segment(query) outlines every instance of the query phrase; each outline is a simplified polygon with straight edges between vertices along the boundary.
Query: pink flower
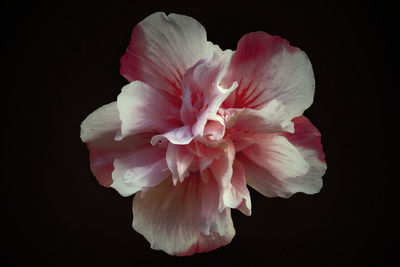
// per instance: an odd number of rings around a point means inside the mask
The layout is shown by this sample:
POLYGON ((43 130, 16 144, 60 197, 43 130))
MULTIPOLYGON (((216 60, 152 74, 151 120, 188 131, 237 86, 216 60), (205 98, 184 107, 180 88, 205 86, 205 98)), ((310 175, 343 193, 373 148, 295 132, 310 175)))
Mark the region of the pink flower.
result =
POLYGON ((188 255, 212 250, 229 243, 235 234, 230 212, 231 208, 238 209, 246 215, 251 215, 251 202, 247 184, 267 197, 288 197, 297 192, 312 194, 319 192, 326 167, 318 130, 302 114, 313 103, 314 79, 311 64, 304 52, 292 46, 284 39, 261 32, 248 33, 240 40, 236 51, 224 50, 206 40, 206 33, 202 25, 191 17, 174 14, 155 13, 145 19, 134 28, 129 46, 121 61, 121 73, 130 83, 123 88, 116 101, 101 107, 88 116, 81 125, 81 140, 86 143, 90 151, 91 170, 101 185, 115 188, 123 196, 129 196, 136 193, 133 203, 133 228, 140 233, 151 243, 151 247, 175 255, 188 255))

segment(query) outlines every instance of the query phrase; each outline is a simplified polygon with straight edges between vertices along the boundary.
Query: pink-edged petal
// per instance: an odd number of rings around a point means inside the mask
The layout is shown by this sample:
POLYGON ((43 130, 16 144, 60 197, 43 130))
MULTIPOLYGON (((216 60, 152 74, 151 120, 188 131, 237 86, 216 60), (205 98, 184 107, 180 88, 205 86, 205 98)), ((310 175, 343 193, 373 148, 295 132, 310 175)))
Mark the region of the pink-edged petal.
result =
POLYGON ((251 205, 250 194, 246 185, 246 182, 243 165, 237 160, 235 160, 233 164, 233 172, 231 180, 226 187, 222 189, 222 194, 224 205, 227 207, 238 209, 242 211, 245 215, 250 216, 251 214, 251 205))
POLYGON ((315 83, 311 64, 307 56, 304 52, 297 48, 290 46, 288 41, 276 36, 272 36, 264 32, 253 32, 243 36, 239 42, 237 49, 232 58, 228 74, 222 83, 230 84, 234 81, 238 81, 240 85, 236 92, 229 97, 224 103, 224 107, 261 109, 275 98, 284 105, 287 111, 293 118, 300 115, 312 104, 314 92, 315 83))
POLYGON ((113 163, 116 158, 124 156, 128 154, 138 146, 149 142, 151 137, 147 132, 139 135, 131 136, 120 141, 116 141, 115 138, 120 132, 121 124, 117 107, 117 103, 114 102, 101 107, 89 115, 81 124, 81 140, 86 143, 90 153, 91 170, 100 184, 104 186, 109 187, 112 183, 112 172, 114 168, 113 163))
POLYGON ((327 166, 324 157, 320 140, 320 133, 305 117, 301 116, 293 120, 295 127, 295 133, 283 133, 287 140, 292 143, 309 166, 308 171, 303 175, 280 179, 270 173, 264 166, 257 164, 253 157, 252 159, 241 153, 240 160, 245 168, 245 175, 248 184, 267 197, 274 197, 276 196, 288 198, 295 193, 300 192, 308 194, 318 193, 322 187, 323 183, 322 177, 325 173, 327 166))
POLYGON ((213 45, 207 41, 205 29, 199 22, 192 18, 187 16, 175 14, 170 14, 167 16, 162 12, 157 12, 147 17, 134 28, 132 34, 129 46, 128 46, 124 55, 121 59, 121 74, 129 81, 140 80, 161 91, 165 92, 179 105, 180 101, 179 97, 180 93, 180 81, 185 71, 196 63, 199 59, 210 57, 215 49, 213 45))
POLYGON ((139 81, 135 81, 123 87, 121 92, 118 97, 117 101, 117 105, 121 122, 121 131, 122 137, 144 132, 165 132, 175 128, 179 123, 179 111, 176 107, 171 106, 164 94, 144 83, 139 81))
POLYGON ((136 194, 133 203, 133 228, 144 236, 150 242, 152 249, 162 250, 169 254, 182 256, 209 251, 229 243, 235 234, 235 232, 230 214, 230 209, 226 209, 221 212, 218 211, 218 189, 215 180, 210 179, 206 184, 198 175, 193 175, 185 179, 184 183, 178 183, 175 187, 172 183, 171 179, 167 179, 162 183, 148 192, 144 195, 140 193, 136 194))
POLYGON ((311 149, 316 151, 317 157, 320 161, 325 162, 324 158, 325 158, 321 141, 321 134, 317 128, 304 116, 300 116, 292 120, 295 126, 295 133, 285 133, 283 134, 288 140, 290 142, 297 147, 301 147, 311 149))
POLYGON ((174 185, 176 185, 178 181, 182 183, 184 181, 185 177, 189 176, 189 169, 193 162, 194 162, 195 158, 188 150, 186 146, 176 145, 172 143, 169 143, 167 148, 166 159, 168 167, 171 172, 174 185))
POLYGON ((113 183, 110 185, 119 192, 123 196, 129 196, 141 190, 153 187, 159 184, 170 175, 165 157, 166 153, 165 149, 154 147, 149 144, 137 148, 125 157, 121 157, 114 160, 114 170, 112 174, 113 183))
POLYGON ((259 133, 275 133, 284 131, 289 132, 293 132, 294 130, 293 122, 291 122, 291 118, 290 114, 285 111, 285 108, 278 100, 274 99, 266 105, 263 109, 259 110, 249 109, 229 109, 224 112, 227 114, 227 120, 226 124, 228 129, 232 128, 254 132, 259 133))
POLYGON ((190 126, 186 125, 181 127, 172 130, 163 134, 153 136, 151 142, 154 146, 155 145, 160 142, 164 139, 166 139, 170 142, 174 144, 183 145, 189 144, 194 137, 190 126))
POLYGON ((242 151, 247 157, 270 172, 274 176, 279 179, 282 179, 305 175, 309 169, 309 165, 297 149, 297 148, 290 143, 285 137, 274 134, 270 134, 266 135, 258 135, 253 137, 257 142, 242 151))

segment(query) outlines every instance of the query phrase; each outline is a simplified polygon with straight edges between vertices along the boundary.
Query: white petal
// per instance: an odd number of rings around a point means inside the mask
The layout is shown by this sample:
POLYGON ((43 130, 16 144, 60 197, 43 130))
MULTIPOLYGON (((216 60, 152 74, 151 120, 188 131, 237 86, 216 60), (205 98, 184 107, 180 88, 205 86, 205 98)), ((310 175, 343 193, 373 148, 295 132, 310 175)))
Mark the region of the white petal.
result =
POLYGON ((145 145, 137 149, 128 156, 127 157, 119 158, 114 161, 114 170, 112 174, 113 182, 111 186, 119 192, 123 196, 128 196, 133 194, 140 190, 155 186, 162 182, 166 178, 170 175, 165 158, 165 150, 160 148, 149 145, 145 145))

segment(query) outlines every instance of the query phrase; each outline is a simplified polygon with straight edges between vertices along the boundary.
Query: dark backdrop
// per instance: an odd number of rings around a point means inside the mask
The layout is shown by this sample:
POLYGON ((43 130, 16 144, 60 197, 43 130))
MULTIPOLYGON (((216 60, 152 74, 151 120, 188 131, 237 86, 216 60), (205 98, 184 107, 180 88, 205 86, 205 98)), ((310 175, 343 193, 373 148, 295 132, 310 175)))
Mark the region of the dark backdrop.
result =
POLYGON ((57 3, 31 2, 7 2, 2 4, 1 59, 5 76, 1 82, 7 108, 4 121, 7 134, 2 140, 6 164, 2 179, 2 196, 6 198, 3 215, 2 261, 10 265, 42 263, 61 265, 81 264, 96 265, 161 263, 166 264, 184 264, 256 263, 268 265, 332 265, 355 264, 389 265, 398 243, 394 218, 396 213, 394 180, 400 178, 392 172, 397 156, 393 155, 397 123, 395 75, 398 71, 398 52, 396 39, 398 20, 394 5, 364 1, 342 4, 325 1, 318 3, 288 3, 284 1, 265 1, 261 4, 249 1, 210 2, 192 1, 131 1, 101 1, 57 3), (153 251, 143 237, 132 229, 131 197, 123 198, 115 190, 101 187, 89 170, 88 150, 79 138, 81 121, 95 109, 116 99, 121 87, 127 83, 119 74, 119 60, 128 44, 132 28, 145 17, 156 11, 181 13, 194 17, 204 25, 210 40, 225 49, 235 49, 237 41, 246 33, 259 30, 283 37, 307 53, 313 65, 316 81, 316 92, 313 106, 304 114, 320 129, 328 167, 322 191, 315 195, 296 194, 290 199, 267 199, 251 189, 253 216, 247 217, 234 210, 233 219, 237 233, 231 244, 209 253, 184 258, 172 257, 160 251, 153 251))

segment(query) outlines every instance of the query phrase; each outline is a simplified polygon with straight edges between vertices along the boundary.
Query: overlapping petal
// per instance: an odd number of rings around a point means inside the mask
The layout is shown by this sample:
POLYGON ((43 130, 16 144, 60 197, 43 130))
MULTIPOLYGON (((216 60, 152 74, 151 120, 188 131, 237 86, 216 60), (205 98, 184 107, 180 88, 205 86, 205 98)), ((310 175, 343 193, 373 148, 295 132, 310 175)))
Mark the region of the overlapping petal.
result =
POLYGON ((288 113, 291 113, 291 119, 300 115, 312 104, 313 100, 315 83, 311 64, 306 54, 299 49, 289 45, 289 42, 277 36, 272 36, 264 32, 255 32, 244 35, 241 39, 231 61, 228 74, 222 83, 230 84, 234 81, 239 81, 239 86, 235 93, 231 95, 224 103, 224 108, 246 108, 261 109, 271 101, 275 99, 284 105, 288 113))
POLYGON ((235 234, 235 232, 230 214, 230 209, 225 209, 219 213, 218 208, 218 188, 215 180, 209 179, 206 184, 199 176, 193 175, 174 186, 171 180, 167 179, 161 184, 145 194, 144 196, 140 193, 136 194, 133 204, 133 228, 144 236, 150 243, 153 249, 160 249, 170 254, 183 256, 203 252, 209 251, 229 243, 235 234))
POLYGON ((113 164, 115 159, 119 157, 123 157, 134 151, 136 147, 148 143, 151 137, 150 133, 144 133, 126 138, 120 141, 116 141, 114 138, 120 134, 121 125, 116 101, 99 108, 88 116, 81 124, 81 138, 83 142, 86 142, 90 152, 90 157, 91 169, 100 184, 109 187, 112 183, 112 172, 114 168, 113 164))
POLYGON ((215 49, 214 45, 207 41, 205 29, 199 22, 192 18, 187 16, 175 14, 170 14, 167 16, 162 12, 157 12, 147 17, 134 28, 132 34, 130 43, 124 55, 121 60, 121 74, 129 81, 139 80, 145 82, 155 89, 162 91, 170 96, 172 103, 180 106, 180 82, 186 70, 194 65, 199 59, 211 57, 215 49))
POLYGON ((119 115, 121 122, 121 133, 123 137, 145 132, 167 132, 179 126, 179 109, 172 107, 163 93, 140 81, 135 81, 123 87, 121 93, 118 95, 117 104, 119 115))
MULTIPOLYGON (((287 133, 274 137, 282 143, 284 143, 281 138, 285 138, 298 151, 290 155, 283 156, 279 159, 282 163, 276 162, 283 167, 288 164, 286 167, 277 172, 264 161, 268 159, 268 157, 257 156, 256 152, 248 150, 240 156, 240 160, 245 169, 247 183, 262 194, 268 197, 276 197, 276 196, 288 198, 295 193, 300 192, 308 194, 313 194, 319 192, 323 183, 322 178, 327 168, 322 150, 322 146, 320 142, 320 133, 306 118, 301 116, 293 120, 295 125, 295 133, 287 133), (304 163, 305 161, 308 165, 308 169, 304 163), (297 163, 295 159, 301 160, 297 163), (289 164, 290 160, 293 163, 289 164), (302 160, 298 157, 301 156, 302 160)), ((262 154, 268 153, 269 149, 267 147, 262 154)), ((291 150, 283 149, 281 153, 288 152, 291 150)))
POLYGON ((291 115, 286 111, 284 106, 278 101, 275 99, 270 101, 266 106, 259 110, 244 108, 245 109, 233 108, 225 110, 225 112, 227 119, 227 128, 233 128, 236 130, 244 130, 259 133, 273 133, 286 131, 289 132, 293 132, 294 130, 293 122, 291 120, 291 115))
POLYGON ((167 165, 166 158, 166 153, 165 149, 157 147, 156 148, 149 144, 138 147, 127 156, 115 159, 114 164, 114 170, 112 174, 113 183, 110 185, 119 192, 123 196, 129 196, 141 190, 146 190, 159 184, 170 175, 167 165))

